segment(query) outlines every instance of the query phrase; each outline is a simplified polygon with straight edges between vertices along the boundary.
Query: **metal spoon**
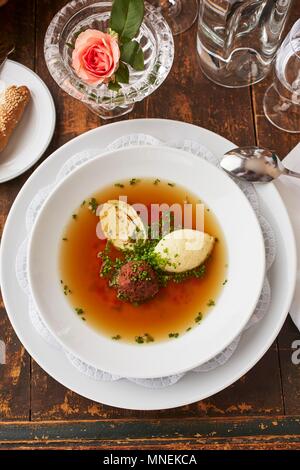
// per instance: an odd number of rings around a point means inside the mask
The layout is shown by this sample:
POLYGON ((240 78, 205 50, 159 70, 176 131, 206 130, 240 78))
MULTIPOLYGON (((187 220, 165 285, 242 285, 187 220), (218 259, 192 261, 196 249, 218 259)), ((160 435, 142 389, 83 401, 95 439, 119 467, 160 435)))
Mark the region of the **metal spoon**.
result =
POLYGON ((300 179, 300 173, 295 172, 285 168, 276 154, 270 150, 251 146, 236 148, 226 153, 220 163, 222 169, 231 175, 245 180, 251 182, 270 182, 282 175, 292 176, 300 179))

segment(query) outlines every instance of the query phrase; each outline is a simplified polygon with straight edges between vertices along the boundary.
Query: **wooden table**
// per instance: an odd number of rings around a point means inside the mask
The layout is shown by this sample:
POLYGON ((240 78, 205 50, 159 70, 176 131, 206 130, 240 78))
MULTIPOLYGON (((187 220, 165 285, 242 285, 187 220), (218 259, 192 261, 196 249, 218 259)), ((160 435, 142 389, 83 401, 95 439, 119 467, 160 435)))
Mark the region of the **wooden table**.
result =
MULTIPOLYGON (((66 389, 46 374, 31 358, 14 334, 2 303, 0 315, 0 339, 5 341, 7 348, 7 364, 0 366, 0 448, 20 448, 159 449, 300 449, 300 366, 293 365, 291 359, 293 341, 299 338, 299 333, 289 318, 278 338, 258 364, 235 384, 218 394, 195 404, 167 411, 143 412, 116 409, 87 400, 66 389)), ((176 38, 176 56, 172 72, 161 88, 149 98, 135 107, 134 111, 123 119, 151 117, 176 119, 202 126, 220 134, 239 145, 259 145, 274 148, 284 157, 299 141, 299 136, 281 132, 269 124, 263 114, 262 98, 270 79, 250 88, 230 90, 215 85, 204 78, 197 64, 195 41, 196 27, 176 38)), ((36 71, 49 86, 55 101, 57 112, 56 132, 44 159, 64 143, 90 129, 104 124, 83 105, 62 92, 49 76, 43 56, 43 42, 46 29, 53 16, 67 2, 60 0, 9 0, 8 4, 0 9, 0 34, 16 44, 15 59, 36 71)), ((0 220, 2 229, 10 207, 18 192, 32 172, 31 170, 14 180, 0 186, 0 220)), ((296 5, 290 23, 300 17, 300 5, 296 5)))

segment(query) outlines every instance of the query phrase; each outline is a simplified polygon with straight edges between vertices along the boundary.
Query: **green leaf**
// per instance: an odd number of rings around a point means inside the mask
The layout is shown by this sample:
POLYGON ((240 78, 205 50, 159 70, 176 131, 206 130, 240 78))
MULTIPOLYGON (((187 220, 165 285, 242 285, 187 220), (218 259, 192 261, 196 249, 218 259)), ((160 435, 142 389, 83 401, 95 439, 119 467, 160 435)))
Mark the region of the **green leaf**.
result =
POLYGON ((119 67, 115 74, 116 83, 117 82, 129 84, 129 70, 126 64, 120 62, 119 67))
POLYGON ((114 0, 113 2, 110 21, 110 28, 114 31, 118 33, 120 38, 123 42, 130 40, 135 37, 138 33, 144 16, 144 0, 114 0))
POLYGON ((131 41, 126 43, 121 47, 121 60, 126 63, 132 66, 135 70, 140 71, 144 70, 144 54, 142 49, 139 44, 135 41, 131 41))
POLYGON ((112 91, 118 92, 119 91, 121 87, 119 83, 117 82, 115 82, 111 81, 110 83, 109 81, 108 88, 112 91))

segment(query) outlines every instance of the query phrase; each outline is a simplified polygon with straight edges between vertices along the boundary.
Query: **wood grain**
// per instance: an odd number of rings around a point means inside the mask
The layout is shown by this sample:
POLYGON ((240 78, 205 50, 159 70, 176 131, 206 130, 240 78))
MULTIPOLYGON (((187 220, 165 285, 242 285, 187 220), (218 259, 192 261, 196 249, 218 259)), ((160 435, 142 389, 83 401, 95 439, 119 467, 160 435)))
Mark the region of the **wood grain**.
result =
MULTIPOLYGON (((283 401, 284 408, 286 413, 299 413, 300 407, 299 401, 300 395, 300 366, 293 364, 291 359, 292 353, 291 345, 294 340, 300 339, 300 335, 295 326, 289 317, 278 339, 278 344, 279 364, 282 381, 283 401)), ((300 139, 299 134, 293 134, 281 131, 272 125, 270 123, 265 116, 263 110, 263 98, 266 91, 272 82, 273 78, 273 72, 266 79, 253 87, 252 88, 253 107, 255 123, 255 130, 257 138, 257 145, 268 148, 275 149, 278 155, 283 158, 296 146, 300 139)), ((292 9, 289 21, 286 27, 286 32, 288 32, 292 24, 300 17, 300 5, 295 5, 292 9)))
MULTIPOLYGON (((216 86, 203 77, 197 62, 195 45, 196 39, 196 27, 184 35, 177 37, 175 45, 176 52, 174 66, 166 82, 149 98, 136 106, 134 112, 122 119, 141 117, 160 117, 190 122, 210 129, 234 141, 239 145, 255 142, 250 89, 229 90, 216 86)), ((277 356, 277 352, 273 350, 269 354, 269 362, 272 366, 273 373, 272 388, 263 386, 263 397, 260 401, 255 399, 257 386, 243 385, 246 379, 238 385, 236 395, 232 395, 232 390, 214 400, 184 408, 180 410, 148 413, 139 413, 126 410, 122 411, 100 405, 84 399, 62 387, 50 378, 34 362, 32 368, 32 400, 31 407, 32 419, 63 419, 66 415, 71 419, 94 419, 95 417, 140 416, 205 415, 246 414, 264 413, 264 409, 275 412, 282 412, 282 403, 280 377, 277 356), (231 398, 238 396, 243 389, 244 399, 238 402, 231 398), (45 395, 52 398, 45 401, 45 395)), ((50 87, 55 97, 58 111, 58 123, 54 141, 55 148, 72 137, 101 124, 97 117, 88 112, 82 104, 66 96, 52 81, 46 69, 42 51, 42 43, 47 26, 55 12, 61 7, 64 2, 57 0, 49 2, 37 2, 37 52, 36 67, 38 72, 50 87)))
MULTIPOLYGON (((45 373, 28 355, 17 339, 3 309, 0 312, 0 338, 7 342, 7 364, 0 369, 0 448, 48 448, 157 449, 222 449, 265 449, 269 448, 288 449, 300 448, 299 414, 300 367, 291 363, 291 342, 299 337, 299 333, 289 319, 278 339, 259 363, 245 376, 224 391, 204 401, 176 409, 151 412, 138 412, 108 407, 83 398, 63 387, 45 373)), ((202 126, 220 134, 239 145, 259 144, 275 148, 282 157, 298 142, 299 137, 281 132, 270 125, 262 113, 262 98, 272 76, 255 87, 231 90, 214 85, 203 76, 198 65, 195 45, 196 27, 175 39, 176 54, 173 68, 167 80, 151 97, 136 105, 133 112, 121 120, 145 117, 156 117, 180 120, 202 126)), ((57 124, 54 137, 43 159, 64 143, 90 129, 107 124, 87 110, 85 106, 60 90, 48 73, 43 54, 43 42, 47 27, 53 16, 66 2, 62 0, 12 0, 0 10, 0 30, 8 40, 15 42, 17 49, 15 58, 36 71, 47 84, 54 98, 57 112, 57 124)), ((18 191, 34 169, 13 181, 0 185, 0 226, 2 230, 10 207, 18 191)), ((300 5, 296 6, 288 27, 300 14, 300 5)))
POLYGON ((72 392, 67 390, 47 375, 35 364, 33 365, 32 402, 32 407, 31 411, 33 420, 51 420, 76 419, 93 420, 99 418, 114 419, 118 417, 126 419, 135 417, 144 418, 164 418, 175 417, 186 418, 191 416, 208 417, 244 416, 282 414, 283 408, 277 350, 273 346, 254 369, 236 383, 222 392, 208 399, 189 406, 174 409, 148 412, 141 412, 126 410, 122 410, 99 404, 83 398, 72 392), (266 372, 268 368, 268 378, 266 381, 266 372))
MULTIPOLYGON (((283 159, 287 154, 300 140, 299 134, 293 134, 281 131, 269 123, 263 112, 263 99, 265 92, 272 82, 274 72, 273 70, 266 79, 252 87, 253 108, 254 112, 255 127, 258 145, 265 146, 276 150, 276 151, 283 159)), ((295 5, 292 7, 290 16, 285 29, 285 33, 288 33, 294 23, 300 16, 300 5, 296 1, 295 5)))
MULTIPOLYGON (((278 338, 280 361, 280 365, 282 377, 282 383, 284 402, 284 408, 286 413, 291 415, 300 414, 300 364, 295 364, 292 360, 292 355, 296 351, 295 347, 292 347, 294 342, 297 341, 297 350, 300 350, 300 334, 290 317, 288 318, 278 338)), ((300 354, 297 353, 298 361, 300 357, 300 354)))
POLYGON ((0 449, 16 448, 79 449, 93 449, 110 450, 114 449, 131 450, 141 449, 145 450, 158 449, 170 450, 207 449, 250 449, 283 448, 287 449, 298 448, 300 443, 300 417, 291 417, 276 416, 271 418, 267 418, 213 419, 208 420, 194 419, 179 420, 175 419, 153 420, 123 420, 83 422, 64 422, 20 423, 12 424, 6 423, 0 424, 0 449))
MULTIPOLYGON (((6 345, 6 365, 0 365, 0 419, 10 420, 30 418, 30 358, 23 347, 18 340, 15 334, 3 308, 0 309, 0 340, 4 341, 6 345)), ((26 0, 26 6, 24 9, 24 2, 20 1, 8 2, 5 6, 0 9, 0 22, 1 40, 5 39, 9 43, 14 43, 16 47, 16 52, 12 58, 24 64, 34 70, 35 62, 35 58, 33 52, 35 49, 35 33, 34 29, 35 19, 35 0, 26 0)), ((1 234, 9 210, 18 192, 26 180, 30 173, 30 171, 20 177, 10 182, 0 185, 0 226, 1 234)))

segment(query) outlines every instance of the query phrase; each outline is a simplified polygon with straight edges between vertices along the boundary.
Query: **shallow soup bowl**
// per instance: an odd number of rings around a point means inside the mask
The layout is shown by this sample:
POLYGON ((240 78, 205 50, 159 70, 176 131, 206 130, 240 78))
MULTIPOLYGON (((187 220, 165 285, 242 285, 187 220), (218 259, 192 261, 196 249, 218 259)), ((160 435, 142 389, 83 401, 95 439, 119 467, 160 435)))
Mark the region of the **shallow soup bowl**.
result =
POLYGON ((239 334, 250 318, 257 304, 262 288, 265 272, 265 251, 263 238, 258 220, 248 200, 236 184, 219 169, 202 159, 180 150, 163 147, 146 146, 123 149, 106 153, 86 163, 66 177, 53 191, 44 204, 36 220, 32 231, 28 252, 29 281, 35 303, 42 319, 50 331, 66 350, 88 364, 102 370, 118 376, 141 378, 156 378, 184 372, 208 361, 229 345, 239 334), (216 304, 204 318, 200 326, 174 340, 141 345, 115 341, 93 329, 76 315, 63 292, 60 282, 59 253, 63 230, 74 211, 89 196, 113 183, 134 177, 159 179, 171 181, 186 188, 207 204, 217 219, 223 232, 227 248, 228 260, 227 283, 223 288, 216 304))

